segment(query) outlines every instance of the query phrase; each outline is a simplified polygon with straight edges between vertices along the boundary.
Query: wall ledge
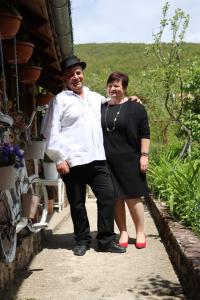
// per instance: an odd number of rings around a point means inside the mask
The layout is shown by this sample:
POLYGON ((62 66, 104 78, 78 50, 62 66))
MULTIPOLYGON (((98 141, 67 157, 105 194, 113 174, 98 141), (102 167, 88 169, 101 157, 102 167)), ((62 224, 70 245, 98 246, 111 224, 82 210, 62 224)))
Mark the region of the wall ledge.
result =
POLYGON ((173 217, 170 216, 169 211, 164 203, 157 200, 151 197, 147 201, 147 205, 153 218, 170 259, 178 276, 183 288, 185 293, 189 299, 196 300, 200 300, 200 239, 190 230, 176 221, 173 217))

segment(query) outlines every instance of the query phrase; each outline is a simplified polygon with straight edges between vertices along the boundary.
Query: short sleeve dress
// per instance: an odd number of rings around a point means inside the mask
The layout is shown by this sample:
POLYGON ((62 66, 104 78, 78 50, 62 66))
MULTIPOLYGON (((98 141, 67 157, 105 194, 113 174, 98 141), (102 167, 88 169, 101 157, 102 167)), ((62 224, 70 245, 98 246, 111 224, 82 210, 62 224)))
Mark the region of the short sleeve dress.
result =
POLYGON ((141 138, 150 139, 150 132, 147 113, 144 106, 134 101, 129 100, 121 104, 113 105, 109 105, 106 103, 102 105, 101 119, 104 138, 104 146, 106 154, 107 163, 111 173, 115 192, 115 197, 121 199, 137 198, 142 196, 146 197, 148 194, 148 188, 145 174, 140 172, 141 138), (116 122, 113 121, 116 117, 116 122))

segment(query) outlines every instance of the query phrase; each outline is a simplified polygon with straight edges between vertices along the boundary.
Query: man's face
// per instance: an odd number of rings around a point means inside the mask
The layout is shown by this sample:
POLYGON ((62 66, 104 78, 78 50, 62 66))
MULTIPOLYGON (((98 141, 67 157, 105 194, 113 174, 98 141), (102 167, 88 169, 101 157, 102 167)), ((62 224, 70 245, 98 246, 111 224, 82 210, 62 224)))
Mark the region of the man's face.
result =
POLYGON ((64 76, 63 74, 63 79, 65 82, 68 89, 71 90, 76 93, 79 94, 82 92, 83 86, 83 72, 81 66, 72 66, 72 67, 66 70, 64 76))

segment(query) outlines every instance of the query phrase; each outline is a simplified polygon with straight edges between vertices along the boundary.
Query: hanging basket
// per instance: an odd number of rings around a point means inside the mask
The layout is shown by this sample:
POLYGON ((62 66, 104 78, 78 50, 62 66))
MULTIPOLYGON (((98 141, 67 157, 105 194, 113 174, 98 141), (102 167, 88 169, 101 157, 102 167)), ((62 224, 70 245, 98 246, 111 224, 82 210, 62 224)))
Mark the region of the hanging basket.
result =
POLYGON ((0 169, 0 190, 9 189, 13 188, 15 185, 15 183, 17 175, 16 169, 12 166, 1 166, 0 169))
POLYGON ((56 164, 53 162, 44 162, 43 160, 43 170, 45 179, 50 180, 57 180, 59 176, 59 175, 56 168, 56 164))
MULTIPOLYGON (((16 43, 16 47, 17 61, 18 64, 27 63, 31 57, 33 53, 34 47, 35 47, 34 44, 27 42, 21 41, 16 43)), ((7 40, 3 42, 3 45, 4 59, 9 63, 15 64, 15 57, 14 44, 12 40, 7 40)))
POLYGON ((27 144, 24 155, 25 155, 25 159, 43 159, 44 157, 45 150, 46 146, 46 141, 44 140, 42 141, 32 141, 28 144, 27 144))
POLYGON ((33 219, 35 217, 39 202, 40 202, 40 197, 39 195, 29 194, 23 194, 21 195, 22 213, 22 217, 29 218, 33 219))
POLYGON ((36 97, 36 102, 37 106, 40 106, 49 104, 50 100, 54 97, 52 95, 47 93, 48 94, 39 94, 37 98, 36 97))
POLYGON ((1 38, 4 39, 10 39, 15 37, 20 27, 21 21, 22 21, 22 17, 18 15, 14 15, 7 12, 0 11, 0 28, 1 38))
POLYGON ((38 66, 21 66, 19 69, 19 79, 22 84, 26 85, 31 84, 37 81, 39 78, 41 74, 42 68, 38 66))

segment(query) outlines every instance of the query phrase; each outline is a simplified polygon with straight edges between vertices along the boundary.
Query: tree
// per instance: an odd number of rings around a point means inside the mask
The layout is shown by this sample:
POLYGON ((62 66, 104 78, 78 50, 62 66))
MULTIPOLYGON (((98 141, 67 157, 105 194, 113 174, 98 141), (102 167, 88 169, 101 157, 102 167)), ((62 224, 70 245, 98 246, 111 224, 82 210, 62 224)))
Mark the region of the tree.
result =
POLYGON ((169 8, 169 2, 167 1, 163 7, 162 11, 163 15, 160 24, 160 29, 158 33, 153 35, 154 39, 154 43, 152 49, 157 62, 156 67, 152 72, 154 72, 154 79, 157 83, 157 85, 161 85, 163 91, 164 101, 164 106, 168 114, 169 118, 166 123, 168 127, 169 121, 175 121, 179 126, 185 132, 187 136, 187 140, 180 154, 180 158, 182 158, 186 152, 189 152, 191 145, 192 141, 192 137, 191 130, 188 125, 187 122, 183 121, 182 115, 183 115, 185 97, 184 88, 185 83, 184 82, 185 71, 182 67, 182 61, 181 54, 184 42, 183 43, 184 38, 189 22, 189 15, 184 13, 180 8, 176 9, 173 17, 168 20, 167 16, 169 8), (162 43, 162 39, 164 32, 169 26, 171 31, 172 37, 171 42, 167 44, 162 43))

